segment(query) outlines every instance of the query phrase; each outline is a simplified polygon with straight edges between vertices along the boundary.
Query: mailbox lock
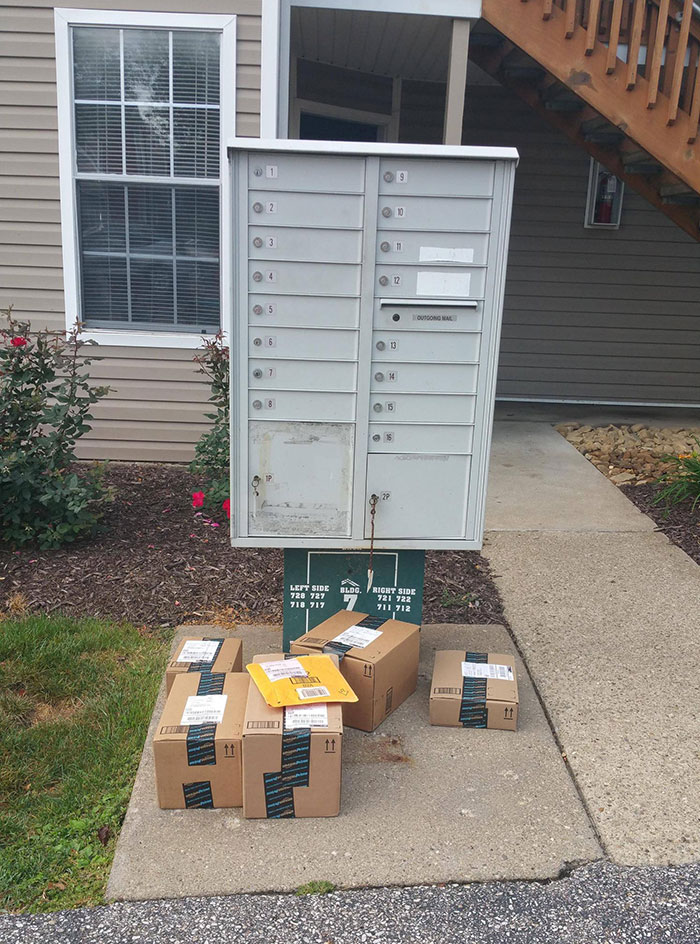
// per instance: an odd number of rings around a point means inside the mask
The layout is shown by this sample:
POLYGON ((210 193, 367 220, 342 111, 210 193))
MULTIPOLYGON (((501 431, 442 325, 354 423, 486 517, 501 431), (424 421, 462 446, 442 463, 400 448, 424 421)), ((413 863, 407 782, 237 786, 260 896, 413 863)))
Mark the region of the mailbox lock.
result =
POLYGON ((372 436, 372 440, 375 442, 379 442, 381 441, 381 437, 380 434, 375 434, 372 436))
POLYGON ((263 309, 262 305, 256 303, 253 307, 253 313, 257 315, 261 315, 263 313, 263 309))
POLYGON ((384 379, 384 373, 382 372, 378 372, 374 374, 374 379, 378 382, 382 382, 384 379))
POLYGON ((263 374, 262 370, 258 368, 256 368, 253 372, 253 377, 257 379, 258 379, 262 378, 263 374))
POLYGON ((381 212, 383 217, 387 218, 391 217, 392 213, 392 211, 390 207, 383 207, 381 212))
POLYGON ((257 337, 253 339, 253 344, 256 346, 261 346, 262 344, 262 339, 258 337, 257 337))
POLYGON ((378 413, 382 412, 383 407, 381 403, 375 403, 373 406, 373 410, 378 413))
POLYGON ((384 241, 380 244, 380 248, 382 252, 389 252, 391 247, 389 242, 388 241, 384 241))
POLYGON ((257 248, 261 248, 263 245, 263 240, 260 236, 256 236, 253 240, 253 245, 257 248))
POLYGON ((260 400, 254 400, 252 404, 254 410, 259 410, 262 408, 262 401, 260 400))
POLYGON ((258 177, 262 177, 263 175, 263 171, 262 167, 256 167, 254 170, 254 176, 258 177))
POLYGON ((253 203, 253 208, 254 212, 259 214, 262 213, 264 208, 262 203, 258 202, 253 203))
POLYGON ((376 343, 376 349, 380 351, 384 351, 386 347, 386 345, 384 341, 381 340, 376 343))
POLYGON ((380 276, 379 281, 380 285, 385 286, 389 284, 389 280, 388 276, 384 275, 380 276))
POLYGON ((388 183, 392 182, 394 179, 394 174, 390 171, 386 171, 383 176, 384 180, 388 183))
POLYGON ((261 282, 263 278, 263 274, 259 271, 255 271, 253 274, 253 281, 257 282, 261 282))
POLYGON ((392 315, 392 319, 394 322, 398 322, 400 319, 400 315, 399 313, 395 313, 392 315))

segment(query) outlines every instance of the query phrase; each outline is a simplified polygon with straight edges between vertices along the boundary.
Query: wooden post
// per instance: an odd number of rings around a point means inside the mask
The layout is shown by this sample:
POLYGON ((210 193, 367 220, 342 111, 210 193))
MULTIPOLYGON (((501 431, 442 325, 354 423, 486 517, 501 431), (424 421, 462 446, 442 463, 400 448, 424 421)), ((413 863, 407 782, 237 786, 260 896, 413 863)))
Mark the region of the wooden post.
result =
POLYGON ((443 143, 457 145, 461 144, 465 102, 468 52, 469 47, 470 21, 465 19, 454 19, 452 23, 452 33, 448 66, 443 143))

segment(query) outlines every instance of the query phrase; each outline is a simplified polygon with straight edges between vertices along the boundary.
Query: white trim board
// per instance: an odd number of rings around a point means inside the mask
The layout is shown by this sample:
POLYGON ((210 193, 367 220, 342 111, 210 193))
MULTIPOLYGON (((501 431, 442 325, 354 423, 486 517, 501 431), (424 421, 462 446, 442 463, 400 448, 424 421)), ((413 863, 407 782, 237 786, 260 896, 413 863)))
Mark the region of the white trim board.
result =
POLYGON ((432 145, 374 142, 313 141, 290 139, 258 139, 233 137, 227 142, 230 149, 256 151, 274 151, 304 153, 336 154, 352 154, 370 156, 402 156, 471 159, 511 160, 517 164, 519 157, 517 149, 512 147, 488 147, 461 145, 432 145))
MULTIPOLYGON (((220 195, 220 265, 221 325, 224 329, 230 316, 232 291, 231 282, 231 257, 230 179, 227 169, 227 141, 236 131, 235 99, 236 51, 236 15, 224 15, 159 13, 55 8, 54 13, 57 82, 59 176, 66 332, 73 330, 79 318, 78 241, 74 175, 72 73, 70 27, 88 25, 221 31, 220 86, 220 123, 221 161, 219 181, 220 195)), ((143 331, 115 326, 109 329, 89 328, 80 333, 82 338, 107 345, 166 348, 197 348, 203 335, 172 332, 143 331)))

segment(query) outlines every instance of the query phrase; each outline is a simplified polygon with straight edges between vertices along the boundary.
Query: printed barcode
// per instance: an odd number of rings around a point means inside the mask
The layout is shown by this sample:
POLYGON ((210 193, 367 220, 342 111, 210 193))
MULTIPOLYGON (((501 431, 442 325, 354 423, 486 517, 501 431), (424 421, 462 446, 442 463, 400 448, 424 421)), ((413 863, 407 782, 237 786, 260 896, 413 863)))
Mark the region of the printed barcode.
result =
POLYGON ((289 680, 292 685, 304 685, 315 684, 320 682, 320 678, 312 676, 303 676, 301 677, 290 677, 289 680))
POLYGON ((317 644, 321 645, 326 644, 327 640, 322 638, 316 637, 309 637, 304 638, 303 643, 306 644, 317 644))
POLYGON ((188 725, 171 725, 167 726, 161 726, 161 734, 184 734, 188 733, 188 725))
POLYGON ((297 694, 299 698, 306 699, 320 697, 328 697, 330 693, 327 687, 321 686, 305 688, 297 688, 297 694))
POLYGON ((454 687, 435 687, 433 690, 434 694, 461 694, 461 689, 454 687))
POLYGON ((279 727, 279 721, 248 721, 246 727, 249 729, 273 729, 279 727))

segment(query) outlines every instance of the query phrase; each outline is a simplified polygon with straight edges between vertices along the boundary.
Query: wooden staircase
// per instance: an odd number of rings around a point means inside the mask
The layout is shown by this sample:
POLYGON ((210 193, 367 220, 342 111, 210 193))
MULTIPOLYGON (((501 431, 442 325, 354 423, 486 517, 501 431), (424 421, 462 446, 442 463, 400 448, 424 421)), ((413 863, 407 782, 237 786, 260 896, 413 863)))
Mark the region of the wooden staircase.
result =
POLYGON ((700 120, 700 18, 693 16, 693 0, 483 0, 482 19, 471 32, 470 57, 482 68, 517 95, 700 242, 700 144, 697 137, 700 120))

